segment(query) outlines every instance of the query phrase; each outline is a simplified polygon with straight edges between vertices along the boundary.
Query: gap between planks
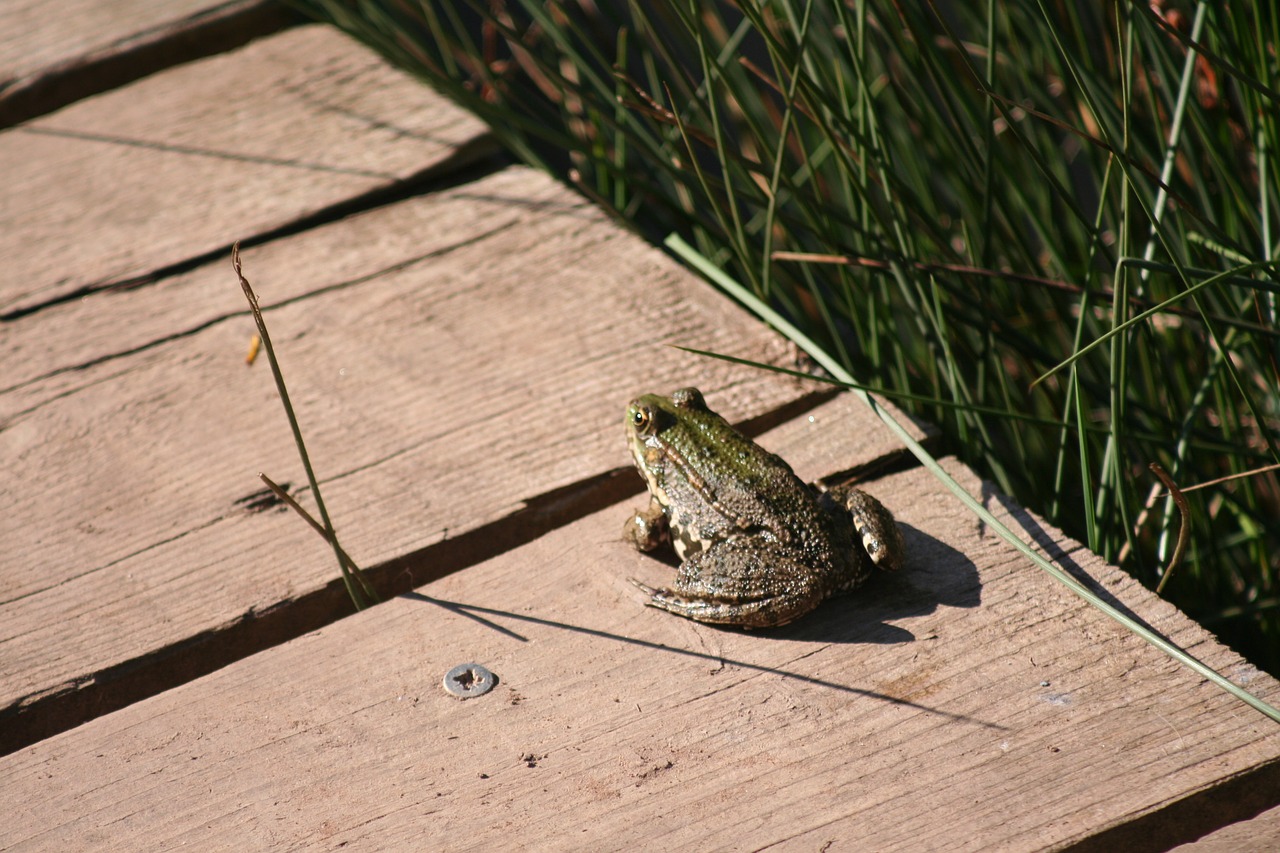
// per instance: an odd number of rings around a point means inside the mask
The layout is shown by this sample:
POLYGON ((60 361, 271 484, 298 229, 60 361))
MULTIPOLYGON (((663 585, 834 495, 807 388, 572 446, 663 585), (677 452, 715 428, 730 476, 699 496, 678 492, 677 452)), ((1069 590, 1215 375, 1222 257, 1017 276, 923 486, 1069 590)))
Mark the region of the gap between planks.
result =
MULTIPOLYGON (((0 757, 220 669, 236 661, 307 634, 353 614, 355 609, 334 565, 334 580, 299 597, 282 600, 265 609, 252 611, 231 622, 109 668, 85 676, 72 685, 27 698, 8 708, 0 709, 0 757)), ((643 482, 631 467, 617 469, 520 501, 520 508, 496 520, 415 551, 365 568, 366 574, 384 601, 522 546, 546 534, 643 491, 643 482)), ((755 436, 811 411, 836 396, 831 392, 815 392, 795 399, 738 425, 745 434, 755 436)), ((885 474, 913 466, 915 460, 904 452, 892 452, 859 464, 858 469, 885 474)), ((253 511, 264 512, 279 508, 278 500, 265 500, 253 511)), ((281 523, 302 523, 292 515, 281 523)), ((295 497, 310 490, 305 487, 293 493, 295 497)))
POLYGON ((342 205, 362 204, 463 165, 466 157, 490 157, 497 147, 484 125, 331 27, 314 25, 289 29, 232 51, 172 68, 0 133, 0 162, 14 171, 4 195, 13 202, 0 207, 0 256, 8 260, 9 277, 0 290, 0 310, 6 315, 146 278, 222 251, 235 240, 286 232, 289 227, 351 212, 342 205))
POLYGON ((63 3, 53 15, 44 4, 27 0, 10 0, 8 14, 21 18, 24 13, 36 16, 44 29, 45 50, 17 58, 6 57, 6 67, 0 70, 0 130, 28 121, 88 97, 114 89, 167 68, 236 49, 251 40, 302 23, 303 17, 277 0, 244 0, 228 3, 207 3, 204 9, 191 6, 184 18, 166 18, 175 12, 159 2, 147 10, 144 4, 132 10, 140 16, 128 19, 121 30, 112 28, 116 21, 109 16, 99 22, 101 29, 81 24, 86 9, 68 8, 72 3, 63 3))
MULTIPOLYGON (((107 284, 95 283, 5 312, 0 312, 0 323, 12 321, 43 310, 105 292, 116 292, 152 285, 161 285, 167 280, 229 257, 234 244, 247 249, 290 237, 346 218, 411 199, 465 186, 498 173, 514 164, 514 160, 499 145, 493 136, 481 135, 460 144, 446 157, 393 185, 378 188, 339 202, 280 226, 246 235, 234 243, 229 243, 123 280, 107 284)), ((477 233, 477 240, 486 235, 477 233)))

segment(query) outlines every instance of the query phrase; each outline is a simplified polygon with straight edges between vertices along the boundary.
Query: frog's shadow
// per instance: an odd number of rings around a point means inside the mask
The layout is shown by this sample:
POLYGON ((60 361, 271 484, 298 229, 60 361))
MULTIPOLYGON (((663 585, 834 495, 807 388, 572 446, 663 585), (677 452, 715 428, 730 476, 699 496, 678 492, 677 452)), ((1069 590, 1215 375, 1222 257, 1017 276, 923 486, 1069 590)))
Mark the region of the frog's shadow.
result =
MULTIPOLYGON (((850 594, 829 599, 811 613, 787 625, 770 629, 756 629, 750 632, 757 636, 832 643, 893 644, 911 642, 918 638, 909 630, 889 622, 933 613, 940 605, 965 608, 977 607, 981 602, 981 584, 976 564, 961 552, 910 525, 898 522, 906 541, 906 562, 899 572, 876 572, 866 583, 850 594)), ((726 630, 743 630, 724 626, 726 630)))

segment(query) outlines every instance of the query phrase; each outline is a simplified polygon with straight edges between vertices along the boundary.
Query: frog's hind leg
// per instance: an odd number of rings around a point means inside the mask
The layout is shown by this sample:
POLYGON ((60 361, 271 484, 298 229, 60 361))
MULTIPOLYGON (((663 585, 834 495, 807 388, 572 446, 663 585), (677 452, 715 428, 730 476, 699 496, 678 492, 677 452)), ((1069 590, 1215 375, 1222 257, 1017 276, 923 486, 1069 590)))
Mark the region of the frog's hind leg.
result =
POLYGON ((850 487, 833 491, 832 497, 847 509, 860 539, 860 545, 875 567, 894 572, 901 567, 905 551, 904 537, 891 512, 876 498, 860 489, 850 487))
POLYGON ((683 561, 671 589, 655 589, 632 579, 632 583, 650 596, 649 605, 701 622, 734 625, 751 628, 780 626, 808 613, 824 599, 825 592, 814 570, 795 561, 792 553, 770 541, 749 537, 726 540, 683 561))

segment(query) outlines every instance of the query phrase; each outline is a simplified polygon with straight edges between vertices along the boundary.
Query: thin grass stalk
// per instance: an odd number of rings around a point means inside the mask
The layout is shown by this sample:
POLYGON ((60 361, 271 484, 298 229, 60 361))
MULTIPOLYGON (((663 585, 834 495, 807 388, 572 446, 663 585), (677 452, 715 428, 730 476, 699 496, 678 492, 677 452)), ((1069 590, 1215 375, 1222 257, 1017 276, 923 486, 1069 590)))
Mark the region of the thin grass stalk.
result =
MULTIPOLYGON (((333 549, 346 590, 357 610, 361 610, 379 602, 379 597, 367 579, 341 547, 334 527, 328 514, 288 392, 255 291, 243 274, 238 241, 232 248, 233 267, 250 308, 263 348, 267 355, 279 398, 282 404, 322 522, 323 536, 333 549)), ((293 501, 287 501, 301 513, 305 519, 309 517, 293 501)), ((264 480, 270 486, 274 484, 263 475, 264 480)))

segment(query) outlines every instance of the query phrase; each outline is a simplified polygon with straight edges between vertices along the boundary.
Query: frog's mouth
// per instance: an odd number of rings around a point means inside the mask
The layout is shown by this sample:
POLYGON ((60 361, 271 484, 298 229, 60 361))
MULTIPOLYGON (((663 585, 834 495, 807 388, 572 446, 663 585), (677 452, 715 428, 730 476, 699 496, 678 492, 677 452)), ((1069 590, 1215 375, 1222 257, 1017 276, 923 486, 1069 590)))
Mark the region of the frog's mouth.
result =
POLYGON ((656 448, 652 448, 633 434, 630 443, 630 450, 637 469, 645 479, 651 495, 664 507, 670 506, 670 502, 665 490, 657 478, 653 469, 655 460, 647 458, 650 450, 660 455, 656 448))

